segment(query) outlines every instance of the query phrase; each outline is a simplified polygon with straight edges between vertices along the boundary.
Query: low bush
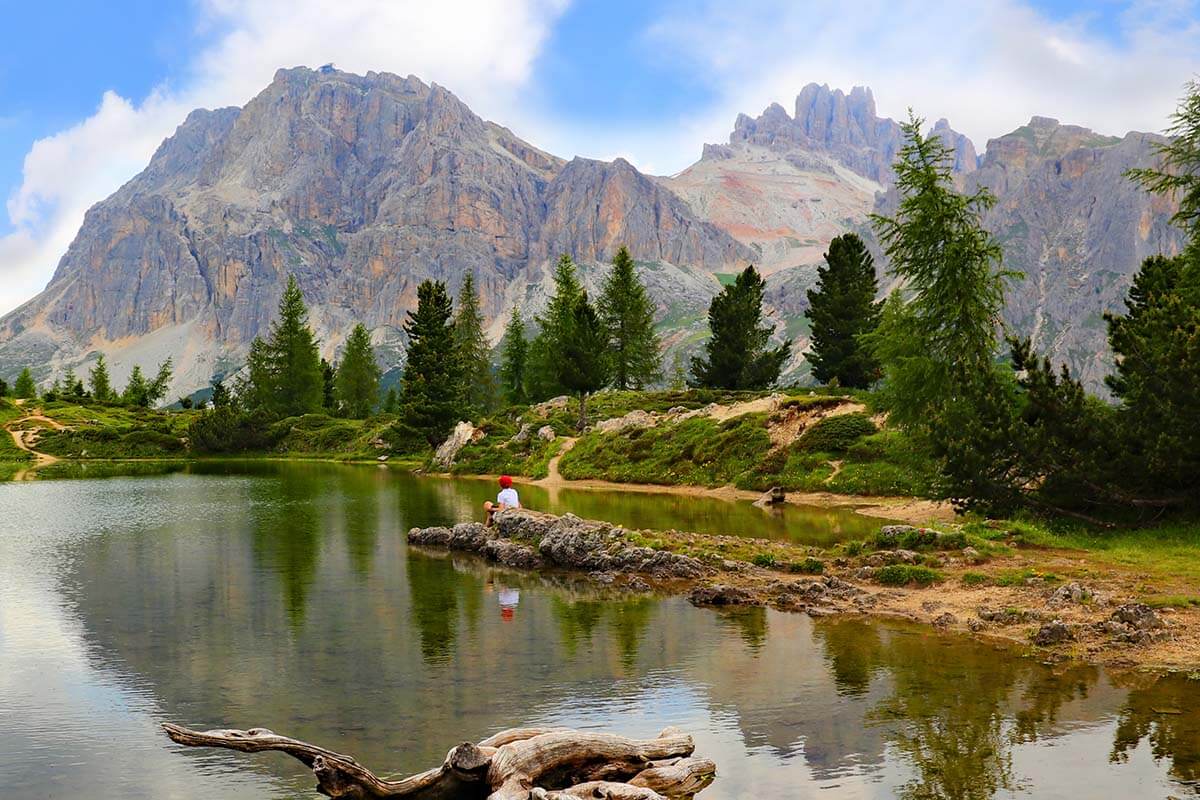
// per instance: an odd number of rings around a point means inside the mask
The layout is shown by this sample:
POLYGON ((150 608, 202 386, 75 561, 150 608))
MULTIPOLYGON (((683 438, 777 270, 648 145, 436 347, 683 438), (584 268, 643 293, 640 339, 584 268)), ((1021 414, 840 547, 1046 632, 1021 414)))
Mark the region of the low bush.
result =
POLYGON ((961 576, 961 582, 966 586, 978 586, 985 585, 991 582, 989 577, 985 574, 974 572, 964 572, 961 576))
POLYGON ((880 568, 875 574, 875 580, 879 583, 886 586, 906 586, 912 584, 924 587, 939 581, 943 578, 939 572, 929 567, 916 565, 894 564, 880 568))
POLYGON ((758 553, 752 557, 752 563, 757 566, 767 568, 773 568, 777 562, 776 558, 773 554, 765 553, 758 553))
POLYGON ((796 574, 807 574, 811 575, 822 574, 824 570, 824 563, 819 559, 812 557, 808 557, 801 561, 797 562, 790 562, 785 566, 788 572, 796 574))
POLYGON ((227 406, 209 410, 197 417, 186 430, 192 451, 202 454, 226 454, 269 450, 278 443, 278 430, 260 417, 227 406))
POLYGON ((795 444, 798 449, 831 453, 844 452, 860 439, 878 432, 875 423, 865 414, 860 412, 826 417, 816 422, 805 430, 795 444))

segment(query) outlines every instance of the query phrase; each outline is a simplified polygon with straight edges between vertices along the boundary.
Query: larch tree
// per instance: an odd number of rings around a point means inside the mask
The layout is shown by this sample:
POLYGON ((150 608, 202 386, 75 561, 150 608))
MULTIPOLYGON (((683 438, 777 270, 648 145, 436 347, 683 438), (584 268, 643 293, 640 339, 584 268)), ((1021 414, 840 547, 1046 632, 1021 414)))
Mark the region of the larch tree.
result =
POLYGON ((459 362, 456 353, 451 301, 444 282, 425 280, 418 286, 418 304, 415 311, 410 311, 403 328, 408 336, 407 358, 402 381, 402 412, 407 423, 422 432, 430 445, 435 446, 445 439, 461 414, 461 400, 459 362))
POLYGON ((873 260, 860 236, 849 232, 833 239, 825 256, 826 264, 818 269, 816 287, 806 293, 810 305, 806 313, 811 325, 812 346, 807 358, 812 367, 813 376, 824 385, 836 381, 838 385, 850 388, 866 388, 878 379, 880 371, 878 360, 862 338, 877 327, 882 303, 875 300, 878 286, 873 260))
POLYGON ((368 417, 378 401, 381 371, 376 361, 369 333, 364 325, 360 323, 355 325, 348 339, 335 376, 336 398, 347 417, 360 419, 368 417))
POLYGON ((643 285, 636 275, 634 262, 627 248, 622 245, 613 258, 612 267, 598 302, 598 310, 609 335, 612 367, 612 385, 618 389, 640 389, 661 379, 661 344, 654 327, 654 308, 643 285))
POLYGON ((704 345, 704 354, 692 359, 692 385, 699 388, 745 389, 763 389, 775 383, 791 351, 790 340, 774 348, 768 347, 773 325, 762 325, 762 302, 765 285, 757 270, 751 265, 738 275, 733 283, 724 287, 710 303, 708 318, 711 335, 704 345))
POLYGON ((470 415, 478 415, 495 407, 496 385, 491 362, 491 348, 484 330, 484 319, 480 309, 473 273, 467 271, 460 290, 454 322, 455 347, 461 376, 464 410, 470 415))
POLYGON ((502 393, 509 404, 522 404, 527 401, 526 382, 529 344, 526 337, 525 324, 519 310, 515 308, 506 327, 502 345, 500 375, 502 393))

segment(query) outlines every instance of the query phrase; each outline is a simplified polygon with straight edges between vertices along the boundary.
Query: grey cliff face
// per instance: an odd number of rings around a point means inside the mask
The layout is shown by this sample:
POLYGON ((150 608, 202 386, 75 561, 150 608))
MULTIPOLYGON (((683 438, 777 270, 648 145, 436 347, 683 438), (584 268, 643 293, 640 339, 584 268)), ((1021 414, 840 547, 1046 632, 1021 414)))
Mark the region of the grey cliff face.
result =
POLYGON ((321 73, 299 68, 278 71, 273 82, 243 108, 193 112, 157 151, 146 169, 112 196, 91 209, 45 292, 0 321, 0 370, 35 363, 44 377, 90 360, 96 350, 109 353, 117 380, 135 364, 174 354, 178 376, 173 391, 190 391, 238 365, 252 337, 266 332, 288 274, 295 273, 313 310, 312 321, 332 356, 354 321, 364 321, 385 353, 399 350, 405 312, 415 305, 416 286, 426 278, 446 280, 455 291, 468 271, 475 273, 485 315, 499 323, 514 304, 523 306, 560 252, 569 252, 582 262, 607 262, 622 243, 641 261, 714 270, 749 259, 751 251, 696 215, 677 197, 624 162, 562 161, 474 114, 447 89, 388 74, 321 73))

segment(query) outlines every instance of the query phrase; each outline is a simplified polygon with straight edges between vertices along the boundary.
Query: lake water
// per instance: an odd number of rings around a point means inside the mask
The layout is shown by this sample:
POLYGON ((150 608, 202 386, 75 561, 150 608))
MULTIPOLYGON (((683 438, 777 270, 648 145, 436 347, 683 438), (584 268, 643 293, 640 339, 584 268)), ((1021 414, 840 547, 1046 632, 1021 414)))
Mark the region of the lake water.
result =
MULTIPOLYGON (((468 519, 491 488, 477 482, 414 479, 386 470, 325 465, 209 465, 164 475, 0 484, 0 798, 313 798, 311 775, 286 756, 178 749, 157 728, 165 720, 197 727, 265 727, 354 755, 379 772, 413 772, 439 763, 450 745, 516 725, 559 724, 650 736, 673 724, 695 735, 698 753, 718 762, 718 779, 701 798, 1158 798, 1200 796, 1200 681, 1181 675, 1115 674, 1081 665, 1049 667, 1005 650, 918 628, 751 610, 695 609, 680 598, 606 596, 579 579, 501 571, 474 558, 410 551, 403 538, 409 526, 468 519)), ((590 494, 575 511, 601 517, 605 508, 649 520, 696 513, 697 505, 669 511, 676 498, 590 494)))

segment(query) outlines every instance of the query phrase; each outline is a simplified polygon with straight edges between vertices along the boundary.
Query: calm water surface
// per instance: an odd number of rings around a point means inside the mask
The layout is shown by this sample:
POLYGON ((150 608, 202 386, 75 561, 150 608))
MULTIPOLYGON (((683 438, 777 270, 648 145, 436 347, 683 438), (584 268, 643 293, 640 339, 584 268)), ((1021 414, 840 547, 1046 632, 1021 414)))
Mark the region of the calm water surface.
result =
MULTIPOLYGON (((675 724, 696 735, 699 753, 717 760, 720 776, 702 798, 1200 797, 1200 682, 1183 676, 1116 675, 1085 666, 1048 667, 969 640, 902 627, 747 609, 733 612, 693 608, 681 599, 610 597, 577 580, 500 571, 472 558, 435 556, 407 549, 402 533, 410 526, 468 519, 491 488, 485 484, 414 479, 371 468, 277 464, 194 468, 174 474, 0 485, 0 798, 312 798, 310 774, 285 756, 177 749, 157 728, 165 720, 200 726, 263 726, 353 754, 378 771, 412 772, 434 765, 454 743, 520 724, 561 724, 648 735, 675 724)), ((634 524, 685 524, 690 515, 728 513, 727 524, 754 528, 762 519, 674 498, 563 494, 543 503, 634 524)), ((814 538, 832 535, 814 518, 814 538)), ((771 535, 803 536, 785 527, 771 535)))

